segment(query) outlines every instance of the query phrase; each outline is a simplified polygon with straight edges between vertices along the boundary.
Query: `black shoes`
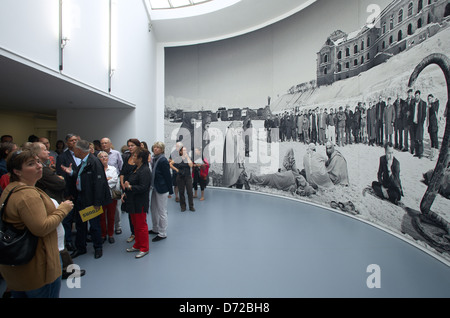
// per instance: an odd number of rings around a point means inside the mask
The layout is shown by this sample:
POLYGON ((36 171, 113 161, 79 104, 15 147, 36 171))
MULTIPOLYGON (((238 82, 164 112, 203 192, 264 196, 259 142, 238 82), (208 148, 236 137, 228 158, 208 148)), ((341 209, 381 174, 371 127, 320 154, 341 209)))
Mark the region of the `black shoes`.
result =
POLYGON ((96 249, 94 254, 94 258, 97 259, 102 257, 102 249, 96 249))
POLYGON ((193 207, 189 209, 190 211, 195 212, 195 208, 193 207))
POLYGON ((65 248, 68 250, 66 251, 72 252, 76 250, 76 249, 72 242, 67 242, 65 246, 65 248))
MULTIPOLYGON (((71 254, 70 255, 72 259, 73 259, 81 255, 83 255, 87 253, 86 250, 82 251, 78 250, 76 250, 71 254)), ((95 250, 94 257, 97 259, 101 257, 102 257, 102 249, 100 248, 95 250)))
POLYGON ((159 236, 159 233, 157 233, 152 230, 151 231, 150 229, 149 234, 157 235, 152 239, 152 242, 158 242, 158 241, 166 239, 166 237, 163 237, 159 236))
MULTIPOLYGON (((115 241, 114 237, 108 237, 108 242, 111 244, 115 243, 115 241)), ((103 239, 102 237, 102 242, 105 243, 106 241, 106 237, 104 237, 103 239)))
POLYGON ((152 242, 155 242, 166 239, 166 237, 162 237, 158 235, 152 239, 152 242))
POLYGON ((81 255, 86 254, 86 250, 82 251, 78 250, 76 250, 71 254, 70 255, 72 259, 73 259, 81 255))

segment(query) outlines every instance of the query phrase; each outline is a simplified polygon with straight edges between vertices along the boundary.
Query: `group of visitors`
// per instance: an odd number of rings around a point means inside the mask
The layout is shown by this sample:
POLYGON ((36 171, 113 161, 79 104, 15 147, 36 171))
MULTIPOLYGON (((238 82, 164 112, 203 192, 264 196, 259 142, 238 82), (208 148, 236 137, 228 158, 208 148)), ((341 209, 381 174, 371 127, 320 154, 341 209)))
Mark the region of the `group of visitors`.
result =
POLYGON ((6 220, 18 228, 27 228, 39 238, 36 254, 30 263, 22 266, 0 265, 0 273, 7 283, 7 293, 15 297, 58 297, 62 279, 67 279, 70 274, 81 276, 85 274, 84 270, 67 274, 66 268, 73 263, 72 259, 87 253, 87 242, 92 242, 95 259, 103 256, 103 245, 107 239, 110 244, 115 243, 114 234, 121 234, 121 212, 127 212, 131 235, 126 241, 134 243, 126 252, 136 252, 135 257, 140 259, 149 253, 149 235, 155 235, 151 241, 156 242, 167 238, 167 203, 174 191, 174 185, 177 190, 177 200, 185 209, 184 192, 188 192, 190 210, 194 212, 192 191, 199 183, 201 190, 201 200, 203 200, 209 166, 198 148, 191 161, 185 148, 181 146, 178 158, 165 158, 165 143, 156 141, 149 150, 146 143, 134 138, 129 139, 121 152, 114 149, 111 140, 105 137, 93 143, 82 139, 76 134, 68 134, 65 139, 65 148, 63 152, 51 151, 48 139, 31 136, 26 143, 18 146, 10 135, 3 135, 0 150, 0 178, 1 204, 11 191, 10 198, 4 212, 6 220), (81 213, 87 209, 94 209, 99 215, 84 221, 81 213), (147 215, 150 211, 152 226, 147 225, 147 215), (71 233, 74 225, 76 229, 76 234, 71 233))
POLYGON ((354 143, 362 143, 374 146, 382 146, 387 142, 393 143, 395 149, 405 152, 410 151, 415 157, 422 158, 424 145, 424 132, 426 127, 429 134, 431 152, 429 158, 435 161, 439 147, 438 138, 439 118, 438 114, 440 101, 431 94, 427 95, 427 102, 422 99, 420 90, 408 89, 407 96, 404 100, 398 95, 394 98, 388 97, 384 99, 380 95, 378 101, 359 102, 353 112, 348 105, 330 109, 317 107, 313 109, 295 111, 286 111, 282 114, 271 116, 265 120, 264 126, 267 132, 267 142, 273 142, 298 141, 307 144, 311 143, 323 145, 328 141, 341 147, 354 143))

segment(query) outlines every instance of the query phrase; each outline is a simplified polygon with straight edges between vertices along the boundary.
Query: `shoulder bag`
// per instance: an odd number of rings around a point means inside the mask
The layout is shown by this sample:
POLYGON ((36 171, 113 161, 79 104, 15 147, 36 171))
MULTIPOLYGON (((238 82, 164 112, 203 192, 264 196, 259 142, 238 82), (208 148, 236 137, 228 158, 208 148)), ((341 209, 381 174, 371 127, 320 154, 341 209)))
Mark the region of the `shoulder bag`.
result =
POLYGON ((13 188, 8 195, 0 208, 0 264, 5 265, 22 265, 26 264, 34 257, 38 241, 38 237, 34 235, 26 228, 22 230, 16 229, 12 224, 8 223, 3 220, 3 213, 8 200, 15 188, 13 188))

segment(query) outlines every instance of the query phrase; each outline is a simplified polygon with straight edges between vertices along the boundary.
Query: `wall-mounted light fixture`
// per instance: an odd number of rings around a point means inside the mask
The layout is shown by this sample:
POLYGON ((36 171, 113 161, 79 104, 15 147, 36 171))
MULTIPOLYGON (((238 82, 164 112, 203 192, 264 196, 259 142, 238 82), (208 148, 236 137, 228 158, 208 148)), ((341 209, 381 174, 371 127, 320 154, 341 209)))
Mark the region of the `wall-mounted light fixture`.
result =
POLYGON ((64 48, 67 44, 67 43, 70 39, 66 37, 65 37, 60 40, 61 46, 60 48, 63 49, 64 49, 64 48))
POLYGON ((63 69, 63 52, 64 48, 67 43, 68 38, 63 38, 63 11, 63 5, 62 0, 59 0, 59 70, 62 71, 63 69))
POLYGON ((115 55, 117 45, 116 41, 117 31, 116 25, 117 21, 116 13, 117 15, 117 5, 115 0, 109 0, 109 14, 108 37, 108 92, 111 92, 112 86, 112 78, 114 75, 116 66, 115 55))
POLYGON ((71 18, 69 14, 73 14, 72 9, 73 8, 69 8, 70 4, 71 3, 67 3, 67 0, 59 0, 59 70, 61 71, 63 70, 63 66, 64 50, 70 39, 69 34, 70 34, 71 24, 72 23, 71 18), (66 8, 64 8, 64 2, 66 2, 66 8))

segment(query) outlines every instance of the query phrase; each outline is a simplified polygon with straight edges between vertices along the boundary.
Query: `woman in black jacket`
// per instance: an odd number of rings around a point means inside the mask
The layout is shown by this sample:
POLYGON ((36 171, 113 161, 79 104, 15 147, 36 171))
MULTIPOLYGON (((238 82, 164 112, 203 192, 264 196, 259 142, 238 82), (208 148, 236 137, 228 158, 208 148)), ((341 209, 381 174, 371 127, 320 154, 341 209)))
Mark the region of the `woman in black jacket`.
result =
POLYGON ((193 167, 193 163, 190 158, 187 152, 187 148, 183 146, 180 150, 179 153, 181 160, 179 163, 172 163, 171 168, 177 172, 177 185, 179 190, 179 194, 181 211, 182 212, 186 211, 186 206, 185 191, 187 192, 188 198, 188 202, 190 211, 195 211, 193 200, 193 188, 192 173, 191 168, 193 167))
POLYGON ((136 167, 133 172, 129 175, 128 180, 124 182, 124 191, 126 210, 129 214, 134 228, 135 240, 133 247, 127 249, 128 252, 140 252, 134 257, 141 258, 149 253, 149 241, 147 220, 147 215, 149 208, 149 194, 151 182, 151 173, 148 164, 149 151, 140 148, 136 152, 136 156, 135 163, 136 167))
MULTIPOLYGON (((138 139, 132 138, 127 141, 127 145, 128 151, 123 154, 123 165, 119 175, 120 181, 120 185, 123 192, 125 191, 124 187, 124 183, 128 178, 131 173, 135 170, 136 166, 135 160, 136 158, 136 151, 141 149, 141 143, 138 139)), ((131 235, 127 240, 128 243, 132 242, 135 238, 135 234, 133 225, 129 216, 129 222, 131 235)), ((126 205, 124 202, 122 205, 122 211, 126 211, 126 205)))

